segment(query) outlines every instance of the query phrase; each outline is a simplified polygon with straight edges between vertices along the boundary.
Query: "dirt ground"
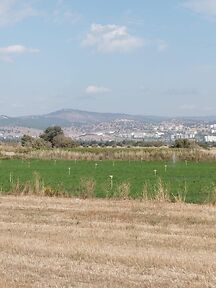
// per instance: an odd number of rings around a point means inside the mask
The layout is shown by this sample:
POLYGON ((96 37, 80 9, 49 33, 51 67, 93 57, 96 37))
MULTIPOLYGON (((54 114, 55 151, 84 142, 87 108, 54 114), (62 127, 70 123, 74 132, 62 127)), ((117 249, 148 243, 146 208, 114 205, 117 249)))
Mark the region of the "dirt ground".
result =
POLYGON ((216 208, 208 206, 201 206, 181 204, 173 204, 131 201, 62 199, 27 197, 7 197, 0 197, 0 287, 44 287, 163 287, 216 287, 216 208))

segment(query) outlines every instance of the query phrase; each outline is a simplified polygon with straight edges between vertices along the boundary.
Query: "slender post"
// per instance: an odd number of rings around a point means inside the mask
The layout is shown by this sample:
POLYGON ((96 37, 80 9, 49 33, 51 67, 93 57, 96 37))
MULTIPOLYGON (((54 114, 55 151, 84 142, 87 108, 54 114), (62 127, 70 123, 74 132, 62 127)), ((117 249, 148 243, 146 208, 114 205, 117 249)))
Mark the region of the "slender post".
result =
POLYGON ((110 177, 110 185, 112 191, 113 185, 113 175, 108 176, 110 177))
POLYGON ((10 183, 12 183, 12 173, 11 171, 9 177, 10 183))

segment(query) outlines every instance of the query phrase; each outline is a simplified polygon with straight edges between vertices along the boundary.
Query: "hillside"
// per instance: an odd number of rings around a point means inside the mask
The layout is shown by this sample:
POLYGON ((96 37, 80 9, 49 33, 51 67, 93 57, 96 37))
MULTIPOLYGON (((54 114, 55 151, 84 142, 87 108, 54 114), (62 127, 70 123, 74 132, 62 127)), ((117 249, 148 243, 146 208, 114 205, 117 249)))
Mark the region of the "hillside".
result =
POLYGON ((0 116, 0 126, 16 126, 43 129, 49 126, 55 125, 59 125, 63 127, 68 127, 73 125, 78 126, 89 124, 96 124, 102 122, 108 122, 113 121, 118 119, 122 119, 133 120, 143 122, 158 122, 167 119, 166 117, 149 116, 133 115, 117 113, 103 113, 83 111, 71 109, 61 109, 63 110, 56 111, 48 114, 42 115, 35 115, 16 117, 9 117, 4 115, 0 116))
POLYGON ((0 115, 0 126, 11 126, 32 128, 39 129, 43 129, 49 126, 58 125, 64 127, 71 127, 69 126, 81 127, 87 125, 92 125, 102 123, 107 123, 118 120, 124 120, 135 121, 138 123, 153 123, 155 124, 164 121, 169 120, 167 121, 176 120, 181 121, 190 124, 199 122, 214 123, 216 120, 216 116, 186 117, 169 117, 161 116, 139 115, 134 115, 118 113, 104 113, 84 111, 73 109, 62 109, 48 114, 40 115, 34 115, 15 117, 11 117, 4 115, 0 115))

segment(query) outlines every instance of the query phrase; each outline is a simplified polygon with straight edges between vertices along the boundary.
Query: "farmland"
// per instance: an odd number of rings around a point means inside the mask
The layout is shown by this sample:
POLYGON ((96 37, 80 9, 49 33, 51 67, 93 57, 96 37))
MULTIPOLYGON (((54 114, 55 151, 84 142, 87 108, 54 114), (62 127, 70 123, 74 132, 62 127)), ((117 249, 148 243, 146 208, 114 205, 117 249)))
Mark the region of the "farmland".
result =
POLYGON ((2 194, 10 192, 21 192, 26 184, 34 186, 35 178, 39 181, 38 185, 52 194, 61 192, 69 196, 82 196, 85 198, 91 196, 101 197, 128 198, 141 198, 147 195, 149 199, 155 196, 159 189, 170 195, 173 201, 179 196, 187 202, 198 203, 209 201, 216 186, 216 162, 182 161, 136 161, 128 160, 121 161, 101 160, 97 161, 71 160, 48 160, 30 159, 26 160, 12 159, 0 160, 0 182, 2 194))
POLYGON ((215 232, 216 218, 216 211, 214 206, 176 203, 142 202, 130 200, 76 199, 53 198, 0 196, 0 287, 8 288, 23 287, 30 288, 43 287, 104 287, 149 288, 164 287, 210 288, 216 287, 216 261, 216 236, 215 232))

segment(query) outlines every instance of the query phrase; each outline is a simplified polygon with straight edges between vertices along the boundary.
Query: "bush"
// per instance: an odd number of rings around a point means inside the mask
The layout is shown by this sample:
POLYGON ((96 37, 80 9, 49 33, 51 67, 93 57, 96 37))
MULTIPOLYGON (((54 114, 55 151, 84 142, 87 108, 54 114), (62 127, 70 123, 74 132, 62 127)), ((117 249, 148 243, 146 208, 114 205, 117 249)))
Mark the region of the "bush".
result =
POLYGON ((188 139, 177 139, 172 146, 174 148, 191 148, 195 146, 195 142, 188 139))

